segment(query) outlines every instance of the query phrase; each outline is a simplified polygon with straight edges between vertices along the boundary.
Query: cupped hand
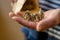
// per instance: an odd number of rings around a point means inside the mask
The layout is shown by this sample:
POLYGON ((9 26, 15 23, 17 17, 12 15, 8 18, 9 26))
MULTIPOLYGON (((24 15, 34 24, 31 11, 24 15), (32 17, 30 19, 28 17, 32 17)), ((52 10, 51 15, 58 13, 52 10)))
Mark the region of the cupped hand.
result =
MULTIPOLYGON (((9 15, 12 19, 17 21, 18 23, 23 25, 27 27, 32 29, 36 29, 38 31, 42 31, 52 27, 60 23, 60 9, 55 9, 51 10, 44 12, 44 19, 40 20, 42 21, 37 22, 33 22, 25 20, 21 17, 23 14, 24 13, 19 12, 15 14, 16 13, 10 12, 9 15), (18 15, 20 16, 16 16, 16 14, 18 15)), ((17 1, 12 1, 15 2, 17 1)))

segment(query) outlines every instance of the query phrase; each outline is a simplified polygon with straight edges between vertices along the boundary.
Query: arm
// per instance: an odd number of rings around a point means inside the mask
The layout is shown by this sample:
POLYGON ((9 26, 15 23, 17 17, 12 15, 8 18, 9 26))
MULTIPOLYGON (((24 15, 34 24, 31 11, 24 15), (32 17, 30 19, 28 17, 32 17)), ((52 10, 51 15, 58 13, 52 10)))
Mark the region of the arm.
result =
MULTIPOLYGON (((38 31, 42 31, 52 27, 60 23, 60 9, 53 9, 55 10, 50 10, 46 12, 44 12, 44 19, 37 23, 25 20, 21 17, 20 12, 19 14, 17 13, 20 17, 19 17, 12 13, 9 13, 9 16, 13 19, 17 21, 18 23, 23 25, 27 27, 32 29, 36 29, 38 31)), ((13 3, 17 1, 18 0, 12 0, 13 3)))
POLYGON ((19 23, 27 27, 32 29, 36 29, 38 31, 42 31, 52 27, 60 23, 60 10, 58 9, 53 9, 55 10, 50 10, 44 13, 44 19, 37 23, 29 21, 23 19, 20 14, 21 13, 16 13, 21 17, 16 16, 14 15, 16 14, 10 13, 9 12, 10 17, 15 20, 19 23))

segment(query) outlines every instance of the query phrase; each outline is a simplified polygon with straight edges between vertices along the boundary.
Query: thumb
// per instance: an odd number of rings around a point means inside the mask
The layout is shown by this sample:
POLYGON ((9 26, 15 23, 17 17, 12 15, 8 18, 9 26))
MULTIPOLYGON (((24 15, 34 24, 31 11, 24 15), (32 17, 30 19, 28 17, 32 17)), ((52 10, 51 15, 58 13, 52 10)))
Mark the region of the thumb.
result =
POLYGON ((40 21, 37 25, 36 30, 38 31, 42 31, 47 30, 47 29, 52 27, 56 25, 57 24, 56 20, 53 19, 55 18, 46 18, 48 19, 44 19, 40 21))

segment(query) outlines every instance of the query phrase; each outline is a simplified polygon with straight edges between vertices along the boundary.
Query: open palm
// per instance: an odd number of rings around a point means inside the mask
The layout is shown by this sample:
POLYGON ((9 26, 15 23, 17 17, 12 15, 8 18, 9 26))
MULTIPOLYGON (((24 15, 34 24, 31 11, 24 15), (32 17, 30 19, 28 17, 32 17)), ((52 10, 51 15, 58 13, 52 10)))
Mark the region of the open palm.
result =
MULTIPOLYGON (((42 21, 37 22, 33 22, 25 20, 21 17, 23 14, 20 12, 19 12, 15 14, 12 12, 9 13, 9 15, 12 19, 17 21, 18 23, 23 25, 29 28, 36 29, 38 31, 40 31, 45 30, 54 26, 60 23, 60 9, 54 9, 52 10, 51 10, 44 12, 44 19, 40 20, 42 21), (19 16, 16 16, 16 14, 19 15, 19 16)), ((17 0, 13 1, 13 2, 17 2, 15 1, 17 0)))

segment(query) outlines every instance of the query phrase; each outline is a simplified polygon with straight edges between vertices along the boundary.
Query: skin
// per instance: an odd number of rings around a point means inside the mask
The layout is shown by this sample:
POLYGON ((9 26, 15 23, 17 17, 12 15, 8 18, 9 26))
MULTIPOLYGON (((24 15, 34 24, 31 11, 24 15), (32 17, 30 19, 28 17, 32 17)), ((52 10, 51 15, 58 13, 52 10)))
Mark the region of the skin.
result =
MULTIPOLYGON (((21 17, 23 14, 22 12, 19 12, 15 14, 16 13, 10 12, 9 15, 13 20, 14 20, 18 22, 18 23, 23 25, 27 27, 38 31, 38 32, 43 31, 47 29, 51 28, 56 25, 60 23, 60 9, 51 9, 53 10, 49 10, 45 12, 44 13, 44 19, 40 20, 42 21, 37 22, 33 22, 25 20, 21 17), (18 15, 20 16, 16 16, 16 14, 18 15)), ((16 2, 15 0, 14 2, 16 2)))

